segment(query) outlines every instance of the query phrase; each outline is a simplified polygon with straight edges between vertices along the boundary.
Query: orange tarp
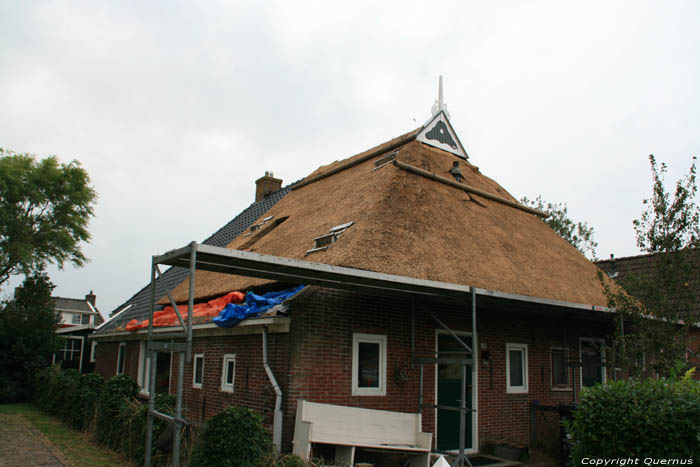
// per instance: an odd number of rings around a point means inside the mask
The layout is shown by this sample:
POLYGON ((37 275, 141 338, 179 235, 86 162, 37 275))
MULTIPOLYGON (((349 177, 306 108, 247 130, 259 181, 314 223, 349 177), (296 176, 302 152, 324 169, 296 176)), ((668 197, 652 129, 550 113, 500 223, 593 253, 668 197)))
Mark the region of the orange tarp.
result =
MULTIPOLYGON (((194 305, 193 310, 193 318, 211 318, 217 316, 229 303, 240 304, 245 300, 245 294, 241 292, 235 291, 207 302, 194 305)), ((173 326, 180 323, 172 306, 168 306, 159 311, 153 312, 153 327, 173 326)), ((135 319, 128 322, 126 325, 126 331, 134 331, 148 327, 150 320, 140 321, 135 319)), ((178 309, 183 319, 186 319, 188 312, 188 305, 179 305, 178 309)))

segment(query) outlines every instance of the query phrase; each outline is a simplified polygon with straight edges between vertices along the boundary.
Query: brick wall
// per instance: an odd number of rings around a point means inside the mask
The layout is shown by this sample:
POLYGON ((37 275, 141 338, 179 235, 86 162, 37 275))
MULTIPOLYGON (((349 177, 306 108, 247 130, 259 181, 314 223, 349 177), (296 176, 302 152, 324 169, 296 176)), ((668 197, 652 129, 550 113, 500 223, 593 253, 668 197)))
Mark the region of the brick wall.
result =
MULTIPOLYGON (((419 393, 419 367, 410 368, 411 301, 372 297, 342 291, 314 288, 295 301, 292 316, 290 343, 289 386, 286 390, 286 404, 283 447, 290 450, 293 434, 297 399, 303 399, 317 402, 416 413, 419 393), (352 340, 353 333, 361 333, 387 335, 387 395, 358 397, 351 394, 352 340), (397 369, 405 370, 408 380, 400 383, 394 376, 397 369)), ((479 445, 489 441, 505 440, 527 444, 530 438, 530 402, 537 399, 543 406, 571 402, 573 390, 553 390, 551 382, 551 347, 564 347, 564 339, 571 359, 579 356, 579 337, 603 338, 610 330, 604 325, 544 316, 508 314, 497 310, 477 311, 480 347, 486 346, 490 359, 489 364, 479 363, 479 445), (506 346, 507 342, 528 344, 529 391, 525 394, 507 394, 506 389, 506 346)), ((469 308, 450 305, 416 303, 415 344, 417 353, 435 351, 437 326, 430 316, 432 312, 455 331, 470 331, 471 320, 469 308)), ((424 369, 424 399, 426 403, 435 403, 435 365, 426 365, 424 369)), ((435 410, 423 410, 423 430, 435 433, 435 410)), ((539 432, 544 434, 546 429, 544 424, 539 432)), ((542 417, 537 424, 546 423, 542 417)), ((575 380, 580 384, 578 371, 575 380)))
MULTIPOLYGON (((252 334, 221 337, 193 338, 192 354, 204 354, 203 380, 201 389, 193 387, 193 363, 185 363, 184 370, 183 397, 183 410, 186 417, 198 421, 213 416, 228 406, 240 406, 254 409, 263 416, 265 426, 271 431, 276 397, 263 366, 262 334, 252 334), (234 382, 234 393, 221 391, 221 382, 223 367, 223 358, 224 354, 236 354, 234 382)), ((268 361, 277 381, 283 388, 287 386, 287 349, 288 334, 269 333, 268 338, 268 361)), ((171 387, 171 393, 175 395, 178 369, 178 355, 173 353, 171 387)))
MULTIPOLYGON (((95 372, 101 375, 107 380, 116 374, 118 354, 120 342, 103 342, 98 342, 96 353, 95 372)), ((135 340, 124 341, 126 344, 124 366, 124 372, 136 381, 138 369, 138 361, 139 343, 135 340)))
MULTIPOLYGON (((393 299, 314 287, 308 289, 292 302, 290 334, 269 334, 269 358, 272 370, 283 391, 283 451, 291 451, 297 402, 303 399, 315 402, 415 413, 418 409, 419 366, 411 367, 411 302, 407 299, 393 299), (387 335, 387 381, 386 396, 352 396, 352 346, 354 333, 387 335), (397 370, 404 372, 406 381, 395 377, 397 370)), ((482 309, 477 302, 479 342, 486 346, 489 356, 488 364, 479 359, 478 399, 479 443, 503 440, 528 444, 530 436, 530 402, 537 399, 543 406, 571 402, 574 392, 551 390, 551 347, 563 347, 565 338, 571 359, 579 356, 579 337, 603 337, 610 331, 603 325, 556 316, 536 316, 501 312, 497 309, 482 309), (525 394, 507 394, 506 389, 506 346, 507 342, 528 344, 529 391, 525 394)), ((268 429, 272 428, 275 395, 262 365, 262 334, 219 337, 194 337, 193 354, 203 353, 205 357, 203 388, 192 388, 192 363, 185 364, 183 405, 186 416, 195 421, 210 417, 230 405, 251 407, 261 413, 268 429), (223 354, 236 353, 235 388, 233 393, 221 392, 223 354)), ((432 312, 455 331, 471 331, 470 308, 452 305, 415 303, 415 344, 417 352, 433 352, 436 347, 436 325, 430 316, 432 312)), ((114 374, 119 343, 98 344, 97 371, 107 378, 114 374)), ((424 369, 424 402, 435 402, 435 365, 426 365, 424 369)), ((125 372, 135 379, 138 366, 138 342, 128 342, 125 372)), ((423 431, 436 433, 436 410, 426 408, 423 412, 423 431)), ((178 367, 177 354, 173 354, 171 392, 175 395, 178 367)), ((549 431, 542 416, 538 420, 538 433, 544 441, 549 431)), ((558 421, 551 415, 550 425, 558 430, 558 421)))

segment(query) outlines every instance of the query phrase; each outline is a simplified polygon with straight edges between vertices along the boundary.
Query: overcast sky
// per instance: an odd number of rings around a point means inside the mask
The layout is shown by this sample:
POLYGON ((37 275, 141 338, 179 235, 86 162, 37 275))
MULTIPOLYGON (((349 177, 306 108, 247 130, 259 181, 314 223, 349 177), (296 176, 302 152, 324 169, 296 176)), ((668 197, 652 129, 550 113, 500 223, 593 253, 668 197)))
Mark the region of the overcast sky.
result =
POLYGON ((150 256, 205 238, 254 201, 254 181, 269 169, 286 183, 300 179, 319 166, 350 156, 422 125, 429 117, 441 73, 452 122, 473 163, 517 197, 542 195, 546 200, 567 203, 571 217, 595 227, 599 257, 637 255, 632 223, 641 213, 643 198, 650 196, 651 180, 647 156, 651 153, 669 164, 669 186, 691 166, 691 156, 700 154, 700 1, 484 2, 319 2, 34 1, 0 0, 0 148, 81 161, 100 197, 90 227, 92 242, 83 248, 93 262, 81 269, 50 270, 56 295, 81 298, 92 288, 105 315, 149 282, 150 256))

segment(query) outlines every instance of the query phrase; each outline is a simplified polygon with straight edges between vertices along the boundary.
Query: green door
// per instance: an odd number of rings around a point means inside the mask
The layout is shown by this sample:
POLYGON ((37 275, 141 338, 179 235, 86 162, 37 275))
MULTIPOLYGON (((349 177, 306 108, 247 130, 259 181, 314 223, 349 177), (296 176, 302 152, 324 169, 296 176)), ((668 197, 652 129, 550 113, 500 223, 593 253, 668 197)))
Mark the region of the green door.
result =
MULTIPOLYGON (((458 363, 439 363, 437 374, 437 393, 438 405, 460 407, 462 365, 458 363)), ((443 409, 437 409, 437 450, 459 450, 460 412, 443 409)), ((448 352, 465 350, 450 334, 438 334, 438 352, 448 352)), ((472 445, 472 414, 468 412, 465 427, 465 448, 470 449, 472 445)), ((470 365, 467 365, 467 408, 471 408, 472 380, 472 370, 470 365)), ((472 344, 470 336, 460 334, 460 338, 468 345, 472 344)), ((440 355, 447 357, 460 357, 460 354, 440 355)))

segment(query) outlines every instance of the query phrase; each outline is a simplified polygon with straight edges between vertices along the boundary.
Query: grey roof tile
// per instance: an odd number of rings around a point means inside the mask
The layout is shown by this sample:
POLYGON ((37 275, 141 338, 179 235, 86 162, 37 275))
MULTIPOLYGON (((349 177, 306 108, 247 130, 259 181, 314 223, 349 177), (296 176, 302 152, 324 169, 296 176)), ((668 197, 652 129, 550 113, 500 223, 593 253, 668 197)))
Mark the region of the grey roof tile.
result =
MULTIPOLYGON (((270 194, 263 200, 252 204, 229 222, 201 243, 209 245, 224 247, 248 228, 256 220, 271 208, 291 190, 291 184, 276 192, 270 194)), ((112 321, 108 323, 97 332, 108 332, 113 330, 117 327, 122 326, 134 319, 143 320, 148 319, 150 312, 151 283, 149 283, 125 302, 113 310, 110 316, 129 306, 134 305, 112 321)), ((165 287, 171 290, 188 277, 189 273, 188 269, 177 267, 171 267, 163 273, 162 280, 157 280, 155 284, 156 301, 166 295, 165 287)))

